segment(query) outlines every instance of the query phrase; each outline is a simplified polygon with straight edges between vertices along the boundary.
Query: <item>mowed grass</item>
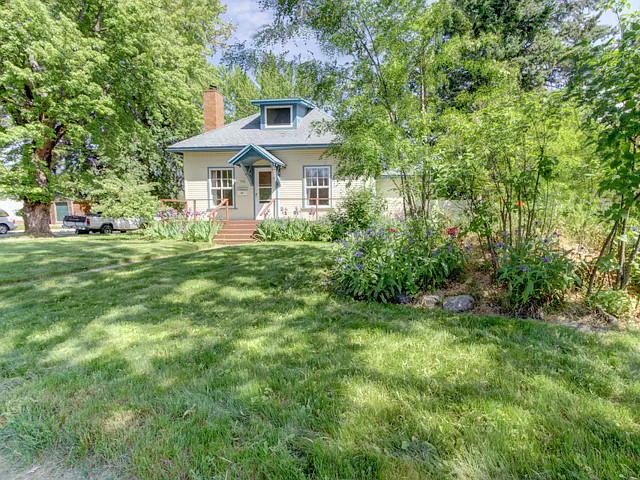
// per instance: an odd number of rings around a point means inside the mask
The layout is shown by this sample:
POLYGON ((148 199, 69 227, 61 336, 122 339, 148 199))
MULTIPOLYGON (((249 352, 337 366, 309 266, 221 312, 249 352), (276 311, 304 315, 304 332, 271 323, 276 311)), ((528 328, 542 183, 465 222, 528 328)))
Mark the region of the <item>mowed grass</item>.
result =
POLYGON ((130 234, 99 235, 69 236, 39 239, 20 237, 0 239, 0 284, 33 279, 80 271, 134 261, 196 251, 213 245, 205 243, 194 243, 168 240, 156 241, 146 240, 130 234))
POLYGON ((61 456, 73 464, 106 463, 119 468, 124 478, 159 479, 264 478, 274 479, 465 478, 633 478, 640 475, 640 340, 635 333, 588 334, 531 321, 423 311, 404 306, 359 303, 334 298, 322 283, 330 260, 329 246, 317 244, 256 244, 226 248, 97 272, 0 288, 0 454, 28 466, 41 454, 61 456))

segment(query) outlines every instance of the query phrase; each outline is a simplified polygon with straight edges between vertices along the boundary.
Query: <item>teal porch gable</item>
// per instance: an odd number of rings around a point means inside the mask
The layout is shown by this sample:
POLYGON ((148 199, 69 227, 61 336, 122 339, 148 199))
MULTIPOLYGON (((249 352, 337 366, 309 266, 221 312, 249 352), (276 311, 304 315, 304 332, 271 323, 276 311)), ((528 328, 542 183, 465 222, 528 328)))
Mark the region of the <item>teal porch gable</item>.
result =
POLYGON ((256 162, 260 160, 265 160, 276 168, 276 186, 280 186, 281 180, 280 169, 286 167, 286 164, 275 156, 263 148, 253 144, 249 144, 229 160, 229 163, 234 166, 238 165, 242 167, 251 186, 254 185, 253 167, 256 162))

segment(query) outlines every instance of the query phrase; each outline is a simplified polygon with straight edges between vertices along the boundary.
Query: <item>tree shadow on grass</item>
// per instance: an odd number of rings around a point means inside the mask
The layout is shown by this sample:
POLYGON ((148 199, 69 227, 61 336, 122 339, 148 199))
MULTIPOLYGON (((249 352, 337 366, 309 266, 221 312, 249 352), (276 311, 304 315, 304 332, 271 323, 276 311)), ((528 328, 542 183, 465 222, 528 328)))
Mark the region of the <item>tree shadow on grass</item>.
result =
POLYGON ((556 327, 508 319, 449 315, 442 312, 425 312, 400 306, 368 304, 335 299, 321 285, 329 262, 326 246, 257 244, 211 251, 104 272, 3 288, 0 352, 0 377, 20 377, 23 381, 0 393, 0 449, 26 461, 48 449, 72 453, 77 462, 87 457, 123 464, 131 475, 141 478, 298 478, 373 478, 482 477, 521 478, 525 476, 591 478, 617 472, 628 474, 638 465, 638 411, 632 394, 638 390, 636 337, 619 335, 595 336, 556 327))

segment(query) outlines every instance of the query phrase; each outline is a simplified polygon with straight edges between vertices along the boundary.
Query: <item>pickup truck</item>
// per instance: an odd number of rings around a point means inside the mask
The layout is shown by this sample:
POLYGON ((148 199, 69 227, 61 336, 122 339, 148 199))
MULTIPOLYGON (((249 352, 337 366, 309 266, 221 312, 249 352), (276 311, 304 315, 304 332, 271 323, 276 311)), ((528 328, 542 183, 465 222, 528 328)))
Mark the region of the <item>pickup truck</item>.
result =
POLYGON ((65 216, 63 220, 63 227, 68 228, 75 228, 77 234, 86 234, 92 232, 97 232, 105 234, 110 234, 117 230, 122 232, 139 229, 141 224, 141 219, 117 218, 109 218, 103 217, 98 214, 88 213, 90 214, 80 216, 74 215, 65 216))

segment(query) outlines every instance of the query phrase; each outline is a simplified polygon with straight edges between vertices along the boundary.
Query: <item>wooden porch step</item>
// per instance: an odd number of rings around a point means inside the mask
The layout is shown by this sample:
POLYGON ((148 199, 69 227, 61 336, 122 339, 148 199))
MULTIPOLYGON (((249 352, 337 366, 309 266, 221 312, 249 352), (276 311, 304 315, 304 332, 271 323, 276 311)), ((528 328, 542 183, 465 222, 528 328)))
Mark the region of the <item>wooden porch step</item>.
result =
POLYGON ((248 232, 252 233, 256 230, 257 226, 245 225, 235 225, 231 226, 225 226, 220 230, 222 231, 235 232, 248 232))
POLYGON ((261 222, 252 220, 232 220, 232 221, 223 221, 223 227, 214 239, 214 243, 221 244, 230 245, 255 242, 254 235, 257 225, 261 222))
POLYGON ((221 221, 225 226, 242 225, 252 225, 256 226, 261 222, 258 220, 234 220, 226 221, 225 220, 221 221))

